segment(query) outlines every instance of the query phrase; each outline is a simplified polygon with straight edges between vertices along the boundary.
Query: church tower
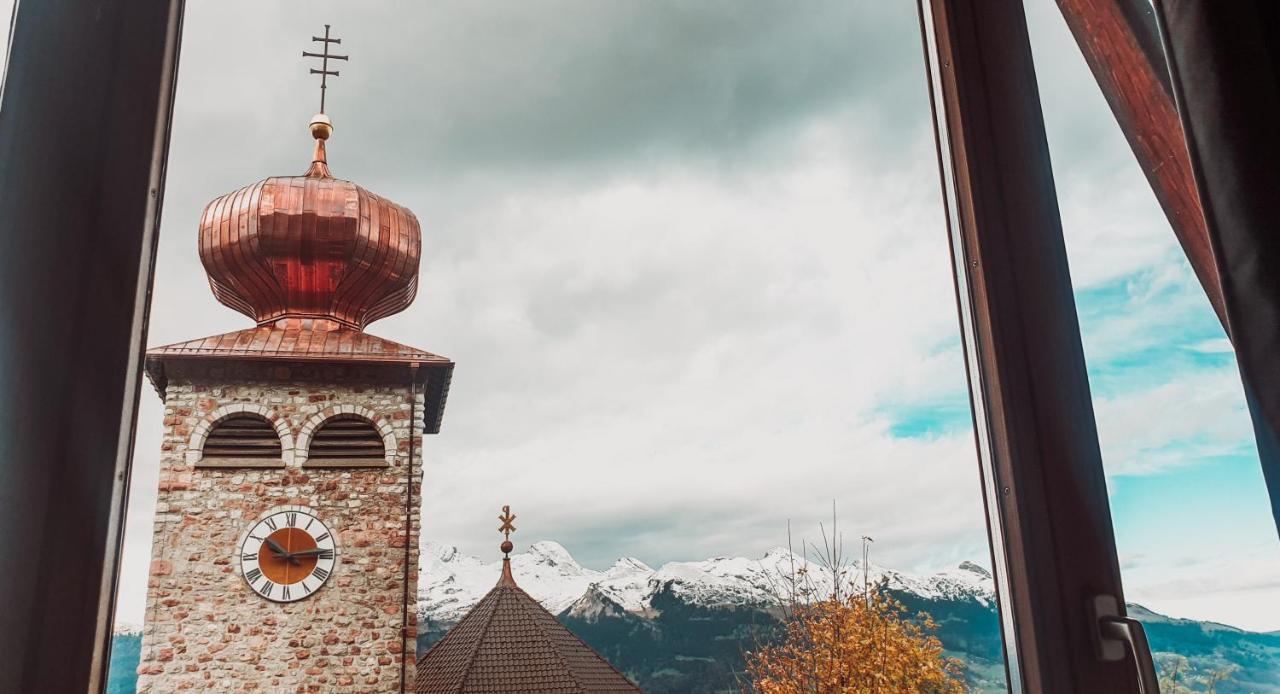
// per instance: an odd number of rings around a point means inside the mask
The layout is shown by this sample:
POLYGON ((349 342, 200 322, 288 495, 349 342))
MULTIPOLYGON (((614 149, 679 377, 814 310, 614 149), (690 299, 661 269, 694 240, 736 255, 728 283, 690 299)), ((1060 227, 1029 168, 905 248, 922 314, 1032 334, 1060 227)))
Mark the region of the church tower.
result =
POLYGON ((451 360, 368 334, 367 324, 408 308, 416 293, 421 246, 420 226, 412 211, 331 174, 325 149, 333 127, 323 112, 310 123, 315 142, 311 165, 302 176, 272 177, 220 197, 208 204, 199 225, 199 253, 216 299, 255 320, 257 327, 150 349, 146 359, 146 373, 164 401, 164 435, 138 690, 258 688, 263 691, 413 691, 422 435, 439 431, 453 367, 451 360))

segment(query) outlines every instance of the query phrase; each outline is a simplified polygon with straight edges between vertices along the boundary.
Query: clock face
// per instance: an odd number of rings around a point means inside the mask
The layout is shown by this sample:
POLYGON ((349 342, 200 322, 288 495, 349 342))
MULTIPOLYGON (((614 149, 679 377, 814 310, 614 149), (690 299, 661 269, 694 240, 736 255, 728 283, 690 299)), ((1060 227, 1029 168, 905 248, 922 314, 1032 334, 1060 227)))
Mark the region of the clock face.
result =
POLYGON ((289 507, 274 511, 257 522, 249 531, 241 545, 239 555, 242 576, 252 589, 262 597, 277 602, 290 602, 303 599, 315 593, 333 573, 337 548, 330 529, 308 509, 289 507))

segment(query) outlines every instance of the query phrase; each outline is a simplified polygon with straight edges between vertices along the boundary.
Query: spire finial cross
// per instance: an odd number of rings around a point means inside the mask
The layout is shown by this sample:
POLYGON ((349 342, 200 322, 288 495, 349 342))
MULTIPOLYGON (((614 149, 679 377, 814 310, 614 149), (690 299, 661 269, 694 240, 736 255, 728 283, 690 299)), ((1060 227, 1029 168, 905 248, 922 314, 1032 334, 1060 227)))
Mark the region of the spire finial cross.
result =
POLYGON ((504 540, 509 540, 510 533, 517 530, 513 524, 516 516, 510 512, 510 506, 503 505, 503 513, 498 518, 502 523, 498 531, 504 533, 504 540))
POLYGON ((310 68, 310 74, 321 74, 321 89, 320 114, 325 113, 325 97, 328 76, 339 76, 339 71, 335 70, 331 71, 327 68, 329 59, 347 61, 350 56, 333 54, 329 53, 330 44, 341 44, 341 38, 330 38, 330 25, 326 24, 324 37, 312 36, 312 42, 322 42, 323 49, 321 53, 302 51, 302 57, 322 58, 322 67, 318 70, 314 68, 310 68))
POLYGON ((504 555, 502 567, 502 572, 498 586, 516 586, 512 575, 510 561, 510 554, 514 547, 509 538, 510 534, 516 530, 513 523, 516 517, 510 510, 510 506, 504 505, 502 509, 502 514, 497 517, 502 523, 498 530, 505 536, 500 548, 504 555))

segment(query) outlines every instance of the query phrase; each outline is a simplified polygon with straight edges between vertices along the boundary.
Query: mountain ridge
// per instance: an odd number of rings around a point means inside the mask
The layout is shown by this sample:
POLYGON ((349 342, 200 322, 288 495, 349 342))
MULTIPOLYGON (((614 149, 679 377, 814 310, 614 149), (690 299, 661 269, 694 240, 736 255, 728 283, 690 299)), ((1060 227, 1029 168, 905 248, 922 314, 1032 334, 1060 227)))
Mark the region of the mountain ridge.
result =
MULTIPOLYGON (((759 559, 719 556, 699 561, 671 561, 655 569, 632 557, 620 557, 605 571, 581 566, 564 547, 555 541, 539 541, 509 559, 516 583, 553 613, 558 614, 593 587, 631 613, 644 614, 652 609, 652 596, 661 584, 670 583, 676 594, 700 606, 760 607, 774 604, 789 591, 787 577, 799 572, 806 577, 812 595, 829 594, 834 581, 831 570, 784 547, 772 548, 759 559)), ((428 542, 423 545, 423 564, 418 595, 419 618, 437 621, 456 621, 493 586, 501 572, 501 559, 487 563, 458 551, 454 546, 428 542)), ((915 574, 889 569, 870 562, 865 579, 872 583, 884 581, 890 590, 907 592, 926 599, 968 597, 982 604, 993 604, 995 591, 990 571, 968 560, 953 568, 930 574, 915 574)), ((857 575, 842 575, 839 582, 845 586, 862 574, 863 569, 856 560, 842 569, 857 575)))
MULTIPOLYGON (((831 572, 780 546, 755 559, 721 556, 698 561, 668 562, 656 568, 626 556, 601 571, 581 566, 561 544, 543 540, 510 557, 516 582, 581 638, 645 690, 653 693, 739 691, 745 651, 777 635, 779 595, 789 592, 787 577, 803 567, 811 595, 827 595, 834 579, 831 572)), ((900 572, 871 563, 864 580, 884 581, 891 595, 913 613, 926 611, 933 617, 946 655, 962 659, 970 692, 1006 691, 1000 627, 991 572, 972 561, 935 573, 900 572)), ((1220 694, 1255 692, 1280 693, 1280 632, 1258 634, 1227 625, 1170 617, 1130 603, 1128 613, 1143 622, 1158 662, 1166 669, 1175 662, 1189 679, 1231 669, 1231 678, 1216 685, 1220 694)), ((429 542, 423 544, 419 594, 419 654, 425 651, 498 582, 502 560, 485 562, 450 545, 429 542)), ((133 692, 142 629, 122 623, 113 641, 108 693, 133 692)), ((843 585, 860 585, 865 575, 856 563, 839 576, 843 585)))
MULTIPOLYGON (((831 571, 783 547, 771 549, 758 559, 722 556, 698 561, 674 561, 655 568, 625 556, 603 571, 582 567, 561 544, 545 540, 510 558, 516 583, 646 690, 656 692, 704 692, 736 690, 745 649, 775 633, 777 609, 791 588, 787 578, 802 571, 811 596, 829 596, 835 577, 831 571)), ((964 661, 967 684, 971 691, 1005 691, 1003 652, 992 573, 972 560, 935 573, 906 573, 870 563, 865 572, 856 561, 841 569, 840 585, 883 582, 890 594, 912 613, 928 612, 938 626, 937 634, 947 654, 964 661)), ((1280 692, 1280 634, 1258 633, 1223 624, 1170 617, 1131 603, 1128 612, 1144 623, 1157 660, 1167 671, 1177 663, 1185 681, 1205 681, 1216 672, 1232 671, 1232 678, 1218 684, 1216 692, 1280 692)), ((426 649, 490 589, 501 571, 501 559, 489 563, 464 555, 453 547, 428 543, 419 593, 420 650, 426 649)))

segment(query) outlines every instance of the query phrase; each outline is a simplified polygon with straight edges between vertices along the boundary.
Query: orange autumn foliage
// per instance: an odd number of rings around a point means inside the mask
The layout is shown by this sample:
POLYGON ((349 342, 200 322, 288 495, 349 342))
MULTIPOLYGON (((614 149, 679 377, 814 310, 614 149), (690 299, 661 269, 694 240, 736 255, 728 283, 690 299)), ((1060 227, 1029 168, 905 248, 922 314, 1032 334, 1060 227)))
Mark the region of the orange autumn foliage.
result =
POLYGON ((850 591, 813 602, 793 604, 787 612, 783 637, 778 643, 761 647, 747 654, 747 673, 751 690, 759 694, 914 693, 965 692, 960 661, 944 657, 941 644, 934 634, 935 625, 925 612, 912 620, 904 607, 880 588, 872 588, 868 595, 850 591))

